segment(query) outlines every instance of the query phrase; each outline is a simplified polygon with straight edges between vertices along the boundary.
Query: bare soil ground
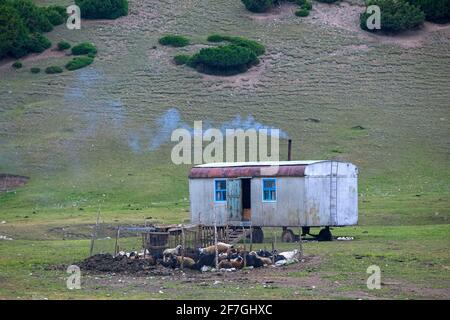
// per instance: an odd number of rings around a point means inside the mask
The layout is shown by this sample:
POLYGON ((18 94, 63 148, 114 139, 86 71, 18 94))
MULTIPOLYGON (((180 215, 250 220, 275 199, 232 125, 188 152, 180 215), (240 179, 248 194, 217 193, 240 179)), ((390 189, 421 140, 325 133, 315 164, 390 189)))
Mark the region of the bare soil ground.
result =
POLYGON ((5 68, 11 67, 11 65, 14 61, 19 60, 23 62, 24 63, 30 63, 39 61, 51 58, 60 58, 65 56, 69 54, 68 53, 64 51, 60 51, 53 48, 50 48, 41 53, 33 53, 19 59, 7 58, 1 60, 0 63, 0 69, 5 68))
POLYGON ((400 34, 394 35, 374 34, 361 30, 359 24, 359 16, 364 10, 365 6, 356 5, 343 2, 337 5, 332 5, 315 2, 309 18, 314 23, 325 25, 335 28, 342 29, 351 32, 357 32, 359 36, 372 42, 391 44, 399 45, 404 48, 413 48, 422 46, 432 39, 434 32, 439 31, 445 32, 450 42, 450 24, 437 25, 426 21, 421 29, 404 32, 400 34))

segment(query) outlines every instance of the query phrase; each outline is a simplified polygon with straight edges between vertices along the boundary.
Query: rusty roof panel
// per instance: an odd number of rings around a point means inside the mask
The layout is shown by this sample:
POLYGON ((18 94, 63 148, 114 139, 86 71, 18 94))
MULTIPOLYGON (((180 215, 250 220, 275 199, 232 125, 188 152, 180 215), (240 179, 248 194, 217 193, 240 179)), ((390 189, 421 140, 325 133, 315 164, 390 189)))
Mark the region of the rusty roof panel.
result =
POLYGON ((275 174, 271 174, 268 172, 272 172, 273 167, 267 166, 252 166, 230 167, 221 167, 207 168, 193 167, 190 172, 189 178, 193 179, 204 178, 228 178, 251 177, 285 176, 289 177, 303 177, 305 172, 306 165, 291 165, 289 166, 279 166, 278 170, 275 174))

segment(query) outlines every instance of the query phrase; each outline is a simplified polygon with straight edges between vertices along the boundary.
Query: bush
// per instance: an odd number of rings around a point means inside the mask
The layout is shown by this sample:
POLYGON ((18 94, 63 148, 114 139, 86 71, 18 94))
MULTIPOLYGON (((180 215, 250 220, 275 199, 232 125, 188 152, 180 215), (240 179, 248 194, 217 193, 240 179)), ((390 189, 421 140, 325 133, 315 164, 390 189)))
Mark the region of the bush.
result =
POLYGON ((210 42, 221 42, 226 41, 231 43, 232 44, 247 48, 253 51, 257 57, 265 53, 265 47, 261 44, 256 41, 240 37, 225 36, 216 34, 212 34, 214 35, 211 35, 206 39, 210 42))
POLYGON ((40 73, 41 69, 37 67, 32 67, 31 69, 30 67, 30 72, 34 74, 40 73))
POLYGON ((295 12, 295 15, 299 17, 305 17, 309 15, 310 11, 308 9, 304 8, 301 8, 295 12))
POLYGON ((12 65, 13 68, 18 69, 22 68, 23 65, 22 62, 18 61, 15 61, 12 65))
POLYGON ((80 8, 82 18, 93 19, 115 19, 119 17, 128 15, 128 0, 75 0, 75 4, 79 6, 80 8))
POLYGON ((56 10, 48 8, 47 7, 44 11, 47 18, 52 25, 55 26, 63 24, 65 20, 64 16, 62 15, 56 10))
POLYGON ((243 66, 247 67, 257 61, 257 56, 253 51, 247 48, 232 44, 210 48, 203 48, 197 53, 193 55, 189 62, 190 65, 194 67, 200 66, 204 66, 219 70, 228 69, 235 69, 243 66))
POLYGON ((46 68, 45 71, 47 74, 51 74, 62 73, 63 71, 63 69, 61 67, 57 66, 50 66, 46 68))
POLYGON ((27 29, 23 20, 15 9, 7 5, 0 5, 0 59, 8 55, 17 58, 24 56, 28 53, 29 33, 28 29, 27 29))
POLYGON ((36 6, 31 0, 9 0, 4 3, 6 3, 14 8, 19 14, 25 23, 26 26, 30 32, 47 32, 52 31, 53 27, 46 14, 46 8, 36 6))
POLYGON ((304 4, 301 7, 304 9, 310 10, 312 9, 312 5, 311 1, 307 0, 305 0, 304 4))
POLYGON ((177 55, 174 57, 174 61, 176 65, 181 65, 188 64, 191 58, 191 56, 184 54, 179 54, 181 55, 177 55))
POLYGON ((258 13, 265 12, 267 11, 273 6, 274 2, 273 0, 242 0, 243 3, 247 10, 258 13))
POLYGON ((52 10, 56 11, 65 21, 68 17, 68 13, 67 15, 66 7, 57 5, 52 5, 48 7, 47 6, 47 10, 52 10))
POLYGON ((407 0, 409 3, 418 7, 425 13, 426 20, 435 22, 442 23, 450 22, 450 0, 407 0))
POLYGON ((34 33, 30 35, 30 40, 28 46, 29 51, 32 52, 40 53, 51 47, 51 42, 44 36, 40 33, 34 33))
POLYGON ((84 42, 72 47, 72 51, 71 49, 73 55, 80 55, 91 54, 95 55, 97 53, 97 49, 96 48, 93 44, 88 42, 84 42))
POLYGON ((71 46, 68 42, 64 41, 60 41, 57 45, 58 49, 59 50, 61 51, 69 49, 71 46))
POLYGON ((80 56, 82 57, 76 57, 74 58, 65 65, 66 69, 70 70, 70 71, 79 69, 87 66, 91 64, 94 60, 93 58, 85 56, 80 56))
POLYGON ((47 32, 53 29, 52 23, 60 23, 63 16, 60 13, 61 9, 66 10, 62 7, 53 6, 48 8, 36 6, 31 0, 0 0, 0 59, 8 55, 17 58, 21 57, 30 52, 41 52, 51 46, 51 42, 40 33, 47 32))
POLYGON ((167 35, 165 36, 164 36, 159 39, 159 43, 162 45, 164 45, 176 47, 183 47, 189 45, 190 40, 185 37, 177 35, 167 35))
MULTIPOLYGON (((423 23, 425 16, 423 12, 418 8, 402 0, 369 0, 366 5, 368 6, 373 5, 378 5, 381 10, 381 30, 387 32, 398 32, 415 28, 419 26, 423 23)), ((374 32, 379 30, 368 30, 366 22, 370 15, 364 11, 360 16, 360 25, 362 29, 374 32)))
POLYGON ((327 3, 333 3, 339 1, 337 0, 317 0, 318 2, 327 3))

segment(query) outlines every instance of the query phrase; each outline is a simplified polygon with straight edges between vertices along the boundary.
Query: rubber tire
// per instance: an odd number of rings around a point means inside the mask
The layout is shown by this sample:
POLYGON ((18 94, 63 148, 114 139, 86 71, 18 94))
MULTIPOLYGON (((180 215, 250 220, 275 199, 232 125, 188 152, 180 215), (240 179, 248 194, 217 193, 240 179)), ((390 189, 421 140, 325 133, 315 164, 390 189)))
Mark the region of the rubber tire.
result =
POLYGON ((332 235, 330 229, 328 227, 324 227, 326 228, 321 229, 317 237, 317 240, 320 241, 332 241, 332 235))
POLYGON ((253 243, 263 243, 264 239, 264 235, 263 230, 259 227, 254 227, 252 233, 252 239, 253 243))
POLYGON ((283 230, 281 238, 282 242, 290 243, 295 242, 295 236, 294 232, 290 229, 286 229, 284 230, 283 230))

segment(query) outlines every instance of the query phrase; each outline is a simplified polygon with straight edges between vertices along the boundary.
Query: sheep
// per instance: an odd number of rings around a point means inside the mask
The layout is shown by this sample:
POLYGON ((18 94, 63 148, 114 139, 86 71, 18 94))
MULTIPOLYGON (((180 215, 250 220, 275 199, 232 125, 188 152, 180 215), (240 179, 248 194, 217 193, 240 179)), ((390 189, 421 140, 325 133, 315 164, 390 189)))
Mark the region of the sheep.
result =
POLYGON ((263 266, 264 264, 256 255, 245 252, 245 254, 244 252, 246 262, 246 266, 251 267, 258 268, 263 266))
POLYGON ((263 257, 259 256, 256 252, 252 252, 249 254, 256 256, 257 258, 263 262, 263 264, 267 265, 271 265, 272 263, 272 259, 271 259, 267 257, 263 257))
POLYGON ((281 252, 279 255, 283 256, 287 260, 291 260, 295 258, 298 252, 298 250, 296 249, 292 251, 281 252))
POLYGON ((183 262, 183 266, 189 268, 193 268, 195 264, 195 262, 192 258, 188 257, 184 257, 178 256, 176 258, 178 265, 179 263, 180 267, 183 262))
POLYGON ((211 267, 215 266, 215 254, 210 254, 202 253, 199 258, 199 259, 195 265, 194 264, 193 269, 200 270, 203 266, 207 266, 211 267))
POLYGON ((163 255, 163 260, 166 261, 166 258, 169 256, 175 255, 176 256, 180 255, 180 251, 182 247, 183 246, 179 245, 174 248, 164 250, 163 255))
POLYGON ((221 269, 223 268, 228 269, 234 268, 237 269, 241 269, 243 266, 243 258, 239 256, 235 259, 231 259, 233 260, 227 259, 228 260, 223 260, 218 264, 218 268, 221 269))
MULTIPOLYGON (((233 248, 233 245, 225 244, 227 243, 218 242, 217 245, 217 249, 218 253, 223 253, 227 252, 230 248, 233 248)), ((203 248, 201 248, 199 249, 200 253, 212 254, 215 253, 215 249, 216 250, 214 245, 203 248)))

